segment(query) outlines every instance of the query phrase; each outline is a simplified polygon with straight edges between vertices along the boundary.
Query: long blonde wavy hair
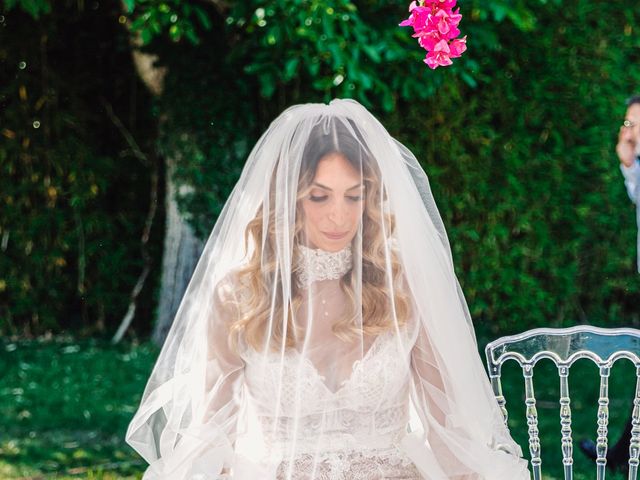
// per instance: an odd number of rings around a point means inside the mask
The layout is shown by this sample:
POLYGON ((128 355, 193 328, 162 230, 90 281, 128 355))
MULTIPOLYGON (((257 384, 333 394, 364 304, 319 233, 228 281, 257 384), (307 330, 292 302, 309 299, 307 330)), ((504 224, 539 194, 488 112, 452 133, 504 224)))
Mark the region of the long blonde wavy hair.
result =
MULTIPOLYGON (((395 327, 394 314, 398 325, 405 325, 411 313, 410 295, 405 290, 402 266, 392 245, 386 245, 386 238, 393 237, 396 222, 393 215, 380 209, 386 195, 377 166, 369 152, 363 152, 357 137, 359 133, 352 121, 346 120, 351 125, 337 124, 338 130, 343 130, 339 147, 329 144, 320 134, 312 133, 301 163, 296 201, 296 208, 291 275, 296 275, 300 267, 298 260, 304 224, 302 201, 309 193, 319 163, 327 154, 340 153, 358 170, 362 172, 365 196, 362 218, 362 274, 361 303, 355 296, 356 273, 353 268, 339 280, 340 288, 351 300, 349 309, 340 321, 333 325, 333 333, 347 343, 356 335, 376 335, 395 327), (386 249, 390 247, 393 292, 388 287, 386 249), (358 320, 362 315, 362 327, 358 320)), ((294 347, 297 334, 294 328, 293 316, 304 299, 296 281, 291 280, 291 297, 288 305, 283 305, 281 270, 277 268, 275 191, 278 164, 270 181, 267 237, 263 239, 263 204, 246 227, 244 234, 244 250, 248 252, 250 243, 254 246, 251 255, 236 273, 236 298, 242 299, 235 308, 238 316, 230 325, 231 343, 237 348, 237 336, 242 335, 247 344, 257 350, 264 346, 265 334, 272 340, 269 348, 278 349, 286 335, 285 346, 294 347), (282 322, 270 322, 270 318, 283 319, 285 306, 287 310, 287 326, 285 334, 282 322)), ((352 248, 355 253, 359 247, 352 242, 352 248)))

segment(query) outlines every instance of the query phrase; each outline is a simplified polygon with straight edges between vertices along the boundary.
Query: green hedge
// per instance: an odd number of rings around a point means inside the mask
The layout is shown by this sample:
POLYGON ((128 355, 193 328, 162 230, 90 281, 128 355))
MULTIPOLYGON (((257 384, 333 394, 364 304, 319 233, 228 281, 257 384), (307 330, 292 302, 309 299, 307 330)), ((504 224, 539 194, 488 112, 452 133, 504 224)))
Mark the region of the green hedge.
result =
MULTIPOLYGON (((605 325, 636 324, 639 280, 635 270, 635 209, 626 196, 613 145, 624 112, 623 99, 640 88, 638 64, 640 14, 634 1, 609 2, 585 1, 460 2, 469 49, 451 68, 430 71, 420 60, 421 52, 407 29, 397 27, 408 6, 399 2, 338 2, 330 15, 321 1, 232 2, 222 11, 204 5, 194 13, 200 20, 184 27, 193 42, 174 42, 180 35, 163 32, 163 26, 143 22, 147 11, 170 19, 174 8, 186 8, 184 3, 174 0, 164 3, 130 1, 138 26, 168 72, 163 96, 145 115, 162 117, 157 141, 147 132, 160 154, 178 159, 177 181, 189 185, 178 200, 200 236, 206 239, 253 143, 276 115, 292 103, 327 100, 334 96, 352 96, 368 105, 392 133, 414 151, 428 173, 451 240, 458 273, 477 325, 491 335, 545 325, 567 325, 583 322, 605 325), (345 41, 332 42, 325 28, 341 32, 345 41), (326 20, 317 27, 304 23, 313 14, 326 20), (336 85, 333 81, 339 73, 346 79, 336 85)), ((115 149, 100 148, 94 113, 81 102, 58 103, 52 119, 61 125, 55 136, 36 138, 31 123, 38 96, 30 96, 27 110, 19 99, 19 87, 26 72, 12 69, 1 100, 18 136, 0 144, 3 172, 14 171, 0 178, 0 229, 11 232, 7 253, 0 258, 0 285, 9 285, 0 293, 1 327, 28 321, 33 305, 47 310, 47 325, 54 330, 67 328, 79 297, 85 300, 90 324, 104 307, 107 329, 113 329, 139 266, 136 240, 145 212, 146 198, 138 186, 147 184, 149 172, 131 161, 117 161, 115 149), (93 266, 91 297, 80 295, 76 288, 78 251, 72 199, 76 197, 86 223, 95 228, 89 242, 107 241, 102 247, 87 247, 87 264, 93 266), (42 177, 60 165, 53 178, 65 178, 76 171, 77 193, 65 186, 53 213, 46 204, 42 177), (18 161, 23 138, 32 137, 41 179, 33 183, 29 179, 33 169, 18 161), (114 214, 113 196, 136 209, 114 214), (35 194, 43 197, 28 210, 16 208, 35 194), (35 241, 49 222, 47 243, 35 241), (26 275, 37 288, 20 289, 26 275), (56 269, 56 255, 65 257, 66 266, 56 269), (23 253, 30 241, 34 245, 30 254, 23 253)), ((34 59, 38 43, 23 32, 0 47, 10 66, 21 59, 19 45, 27 45, 34 59)), ((84 87, 89 96, 91 79, 78 85, 72 70, 52 66, 62 93, 84 87)), ((92 30, 95 39, 116 39, 117 48, 127 49, 121 32, 92 30)), ((58 17, 44 16, 36 24, 52 32, 66 24, 58 17)), ((106 78, 120 86, 131 69, 114 69, 106 78)), ((83 16, 74 26, 84 32, 91 26, 83 16)), ((106 72, 91 70, 92 78, 102 78, 106 72)))
MULTIPOLYGON (((128 308, 128 296, 142 269, 143 261, 140 249, 140 237, 149 202, 149 170, 135 158, 107 112, 110 106, 144 150, 153 140, 154 125, 148 100, 138 83, 131 65, 126 37, 114 20, 113 9, 81 11, 61 3, 50 14, 37 21, 17 9, 3 16, 0 52, 0 332, 7 334, 37 334, 67 330, 79 334, 113 331, 128 308)), ((140 306, 139 316, 150 319, 149 290, 140 306)), ((152 254, 158 258, 160 245, 156 240, 151 247, 152 254)))
POLYGON ((493 80, 475 91, 459 89, 461 96, 441 95, 429 111, 441 112, 444 119, 435 129, 432 139, 450 139, 423 147, 425 136, 415 133, 417 148, 425 151, 426 167, 436 166, 436 187, 440 192, 463 285, 476 318, 484 318, 494 330, 519 330, 530 327, 571 325, 580 322, 608 325, 628 324, 637 318, 637 296, 640 285, 635 269, 636 233, 634 208, 625 192, 614 149, 618 129, 624 114, 623 99, 640 87, 640 71, 632 67, 640 60, 639 11, 631 2, 605 3, 571 1, 538 10, 538 27, 534 36, 503 24, 500 34, 503 48, 489 59, 493 80))
MULTIPOLYGON (((469 34, 469 50, 451 71, 407 70, 407 85, 424 82, 425 98, 394 91, 394 109, 387 111, 380 95, 371 108, 397 137, 411 147, 426 169, 451 238, 458 273, 477 324, 493 335, 538 326, 564 326, 582 322, 604 325, 636 324, 637 319, 636 298, 640 285, 635 269, 635 211, 625 192, 614 149, 616 134, 624 112, 623 100, 640 86, 640 72, 632 66, 638 63, 640 14, 632 1, 612 3, 574 1, 527 4, 536 15, 529 26, 511 22, 490 22, 476 9, 462 20, 469 34), (464 74, 473 65, 471 82, 464 74)), ((303 70, 297 79, 280 78, 266 93, 261 75, 236 78, 249 54, 238 57, 221 47, 229 74, 196 86, 184 76, 193 74, 186 68, 171 68, 176 90, 164 100, 170 118, 181 120, 165 133, 165 138, 177 137, 180 132, 192 132, 198 139, 198 174, 185 177, 198 179, 200 187, 185 199, 185 209, 202 213, 203 199, 224 198, 216 188, 226 184, 225 195, 233 182, 234 175, 221 177, 213 165, 232 151, 241 153, 226 166, 227 170, 239 165, 263 127, 287 105, 305 101, 321 101, 343 92, 340 86, 322 91, 303 70), (184 95, 202 101, 221 130, 204 132, 204 122, 197 110, 185 115, 184 95), (230 91, 229 77, 239 88, 232 102, 228 97, 207 93, 217 90, 230 91), (228 142, 221 153, 215 147, 233 138, 241 148, 234 150, 228 142), (246 105, 254 106, 253 115, 246 113, 246 105)), ((377 82, 398 83, 398 69, 407 65, 390 62, 379 69, 377 82)), ((266 73, 279 64, 285 71, 288 61, 298 56, 278 49, 266 73)), ((382 7, 371 3, 359 11, 363 19, 382 7)), ((193 224, 206 233, 213 224, 200 219, 193 224)), ((261 55, 257 42, 261 34, 252 32, 257 37, 245 40, 261 55)), ((194 166, 193 155, 186 155, 185 171, 194 166)), ((358 88, 352 95, 364 102, 358 88)))

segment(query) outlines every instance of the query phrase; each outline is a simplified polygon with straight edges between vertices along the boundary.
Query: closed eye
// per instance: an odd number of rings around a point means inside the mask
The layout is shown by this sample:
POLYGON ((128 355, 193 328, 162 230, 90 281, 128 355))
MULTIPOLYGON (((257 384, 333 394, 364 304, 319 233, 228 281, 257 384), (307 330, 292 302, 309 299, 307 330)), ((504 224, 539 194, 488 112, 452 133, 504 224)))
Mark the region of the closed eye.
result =
MULTIPOLYGON (((318 196, 310 195, 308 199, 314 202, 322 202, 326 200, 327 200, 328 196, 318 196)), ((348 199, 353 202, 358 202, 363 200, 363 196, 347 196, 348 199)))

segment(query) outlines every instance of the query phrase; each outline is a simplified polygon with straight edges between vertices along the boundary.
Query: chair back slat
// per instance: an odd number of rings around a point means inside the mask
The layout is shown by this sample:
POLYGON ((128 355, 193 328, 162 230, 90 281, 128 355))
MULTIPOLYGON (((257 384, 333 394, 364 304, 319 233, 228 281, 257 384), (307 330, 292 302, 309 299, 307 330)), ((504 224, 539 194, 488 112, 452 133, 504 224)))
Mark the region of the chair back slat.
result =
POLYGON ((629 450, 629 480, 637 480, 640 450, 640 366, 636 370, 636 385, 633 410, 632 413, 632 421, 631 436, 629 450))
POLYGON ((563 364, 558 367, 560 382, 560 408, 561 440, 561 445, 563 458, 564 476, 565 480, 573 480, 573 450, 570 401, 568 380, 569 372, 569 367, 563 364))
POLYGON ((506 400, 503 394, 502 390, 500 370, 500 366, 499 365, 494 373, 490 376, 492 389, 495 397, 500 408, 502 413, 505 424, 508 426, 508 412, 506 408, 506 400))
POLYGON ((597 417, 597 422, 598 426, 597 431, 596 451, 597 455, 596 463, 597 467, 597 480, 605 480, 606 456, 608 447, 607 440, 609 413, 609 405, 608 384, 610 369, 607 365, 600 368, 600 384, 597 417))
POLYGON ((489 374, 493 391, 506 423, 508 416, 501 383, 501 367, 508 360, 515 360, 523 370, 525 389, 525 413, 527 421, 533 480, 541 480, 541 454, 536 401, 533 385, 533 367, 542 358, 551 359, 558 368, 560 387, 560 425, 562 456, 565 480, 573 480, 573 455, 572 416, 568 380, 570 368, 577 359, 588 358, 600 368, 600 387, 597 418, 596 463, 597 480, 605 480, 608 426, 609 420, 609 376, 612 365, 618 360, 624 358, 633 362, 636 367, 636 388, 632 418, 631 440, 629 450, 629 480, 636 480, 640 463, 640 330, 627 328, 609 329, 587 326, 579 326, 563 329, 544 328, 531 330, 518 335, 502 337, 488 344, 485 350, 489 374))
POLYGON ((538 418, 536 406, 536 402, 533 383, 533 366, 527 363, 523 368, 523 372, 525 384, 525 393, 526 417, 528 426, 529 444, 529 449, 531 456, 531 463, 533 471, 534 480, 541 480, 541 467, 540 446, 538 424, 538 418))

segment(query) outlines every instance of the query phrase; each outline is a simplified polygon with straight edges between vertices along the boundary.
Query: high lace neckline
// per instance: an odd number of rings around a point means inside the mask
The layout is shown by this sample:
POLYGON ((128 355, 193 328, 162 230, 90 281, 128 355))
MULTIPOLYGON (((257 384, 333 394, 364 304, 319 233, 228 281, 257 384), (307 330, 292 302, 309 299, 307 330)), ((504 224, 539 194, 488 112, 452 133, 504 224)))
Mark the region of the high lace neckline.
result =
POLYGON ((297 277, 298 286, 301 288, 307 288, 312 282, 324 280, 337 279, 343 276, 352 266, 352 253, 351 244, 336 252, 331 252, 321 249, 315 249, 299 244, 300 256, 298 260, 297 277))

